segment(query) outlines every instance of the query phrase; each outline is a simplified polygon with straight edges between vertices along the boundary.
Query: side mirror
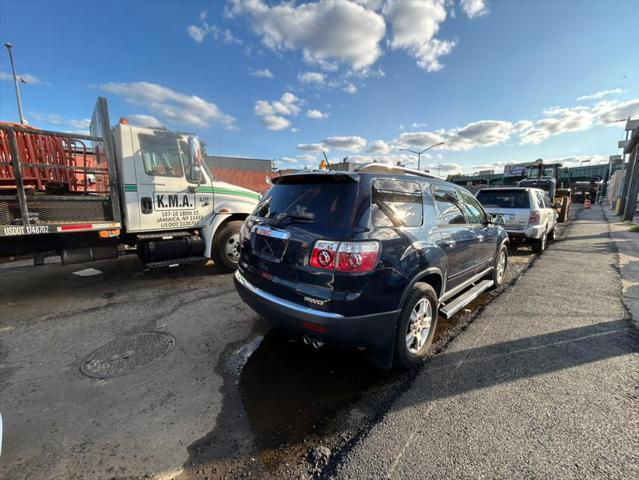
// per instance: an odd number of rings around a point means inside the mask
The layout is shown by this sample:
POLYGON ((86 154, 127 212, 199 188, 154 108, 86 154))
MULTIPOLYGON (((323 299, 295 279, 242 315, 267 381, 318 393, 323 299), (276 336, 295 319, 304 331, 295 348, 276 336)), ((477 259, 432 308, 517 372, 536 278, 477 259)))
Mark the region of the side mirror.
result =
POLYGON ((200 144, 199 140, 197 136, 188 136, 189 153, 190 181, 196 182, 199 184, 201 181, 201 168, 203 160, 202 157, 200 144))
POLYGON ((502 214, 489 214, 489 223, 497 225, 504 225, 505 222, 502 214))

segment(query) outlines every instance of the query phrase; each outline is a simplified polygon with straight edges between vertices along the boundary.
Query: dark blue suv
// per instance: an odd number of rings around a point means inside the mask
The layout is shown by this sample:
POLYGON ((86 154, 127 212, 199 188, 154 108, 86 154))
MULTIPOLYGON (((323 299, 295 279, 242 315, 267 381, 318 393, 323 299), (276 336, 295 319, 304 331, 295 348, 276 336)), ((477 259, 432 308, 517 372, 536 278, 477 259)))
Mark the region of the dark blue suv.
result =
POLYGON ((423 173, 402 168, 371 164, 352 172, 308 172, 286 175, 273 180, 273 185, 240 229, 241 255, 234 279, 239 294, 248 305, 276 326, 305 335, 306 340, 317 345, 325 342, 366 348, 375 364, 386 369, 394 364, 404 368, 417 365, 426 354, 434 336, 438 315, 450 317, 487 289, 502 284, 507 262, 508 237, 467 190, 423 173))

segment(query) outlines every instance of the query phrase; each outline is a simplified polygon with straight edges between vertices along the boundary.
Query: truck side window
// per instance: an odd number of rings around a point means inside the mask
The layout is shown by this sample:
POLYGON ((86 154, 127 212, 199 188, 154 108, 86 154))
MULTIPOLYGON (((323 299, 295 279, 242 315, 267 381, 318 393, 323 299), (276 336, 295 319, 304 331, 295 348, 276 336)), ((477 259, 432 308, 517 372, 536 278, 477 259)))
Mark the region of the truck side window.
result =
POLYGON ((486 216, 483 210, 475 198, 463 191, 458 191, 458 195, 460 196, 467 214, 468 218, 468 223, 473 224, 486 224, 486 216))
POLYGON ((175 136, 160 136, 145 134, 139 134, 138 136, 144 168, 147 175, 156 176, 179 177, 183 177, 184 173, 177 140, 175 136))
POLYGON ((422 225, 423 209, 422 194, 419 184, 415 182, 400 181, 387 179, 375 179, 373 183, 371 213, 371 220, 373 225, 377 227, 391 227, 398 224, 409 227, 416 227, 422 225))
POLYGON ((433 190, 433 197, 437 212, 437 222, 440 226, 464 224, 466 223, 464 214, 459 204, 459 201, 454 190, 453 190, 436 187, 433 190))

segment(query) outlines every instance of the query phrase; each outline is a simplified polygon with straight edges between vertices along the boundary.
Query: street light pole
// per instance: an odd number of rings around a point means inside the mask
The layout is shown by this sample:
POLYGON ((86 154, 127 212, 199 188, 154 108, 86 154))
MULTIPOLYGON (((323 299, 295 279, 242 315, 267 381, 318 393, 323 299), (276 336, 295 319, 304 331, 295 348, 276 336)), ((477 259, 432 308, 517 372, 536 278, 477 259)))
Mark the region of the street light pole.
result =
POLYGON ((25 122, 22 106, 18 80, 14 63, 12 52, 12 44, 8 43, 4 44, 8 52, 12 69, 14 83, 20 122, 22 125, 26 125, 26 120, 25 122))
POLYGON ((400 149, 400 151, 406 151, 417 155, 418 157, 418 163, 417 170, 420 170, 421 158, 421 154, 422 154, 435 147, 443 145, 446 142, 439 142, 441 143, 434 144, 420 151, 416 151, 409 149, 400 149))

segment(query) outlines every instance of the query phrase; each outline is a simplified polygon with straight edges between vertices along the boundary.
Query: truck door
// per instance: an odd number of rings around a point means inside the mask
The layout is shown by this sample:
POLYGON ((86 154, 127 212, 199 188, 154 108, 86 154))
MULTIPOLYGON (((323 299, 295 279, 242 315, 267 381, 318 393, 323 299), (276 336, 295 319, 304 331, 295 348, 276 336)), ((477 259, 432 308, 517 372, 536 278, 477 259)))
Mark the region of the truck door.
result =
POLYGON ((140 212, 140 231, 176 230, 195 227, 201 224, 205 218, 213 214, 213 197, 210 179, 204 170, 200 172, 199 178, 194 178, 188 170, 188 145, 186 140, 181 136, 168 132, 132 128, 132 139, 136 153, 135 158, 135 166, 140 212))

